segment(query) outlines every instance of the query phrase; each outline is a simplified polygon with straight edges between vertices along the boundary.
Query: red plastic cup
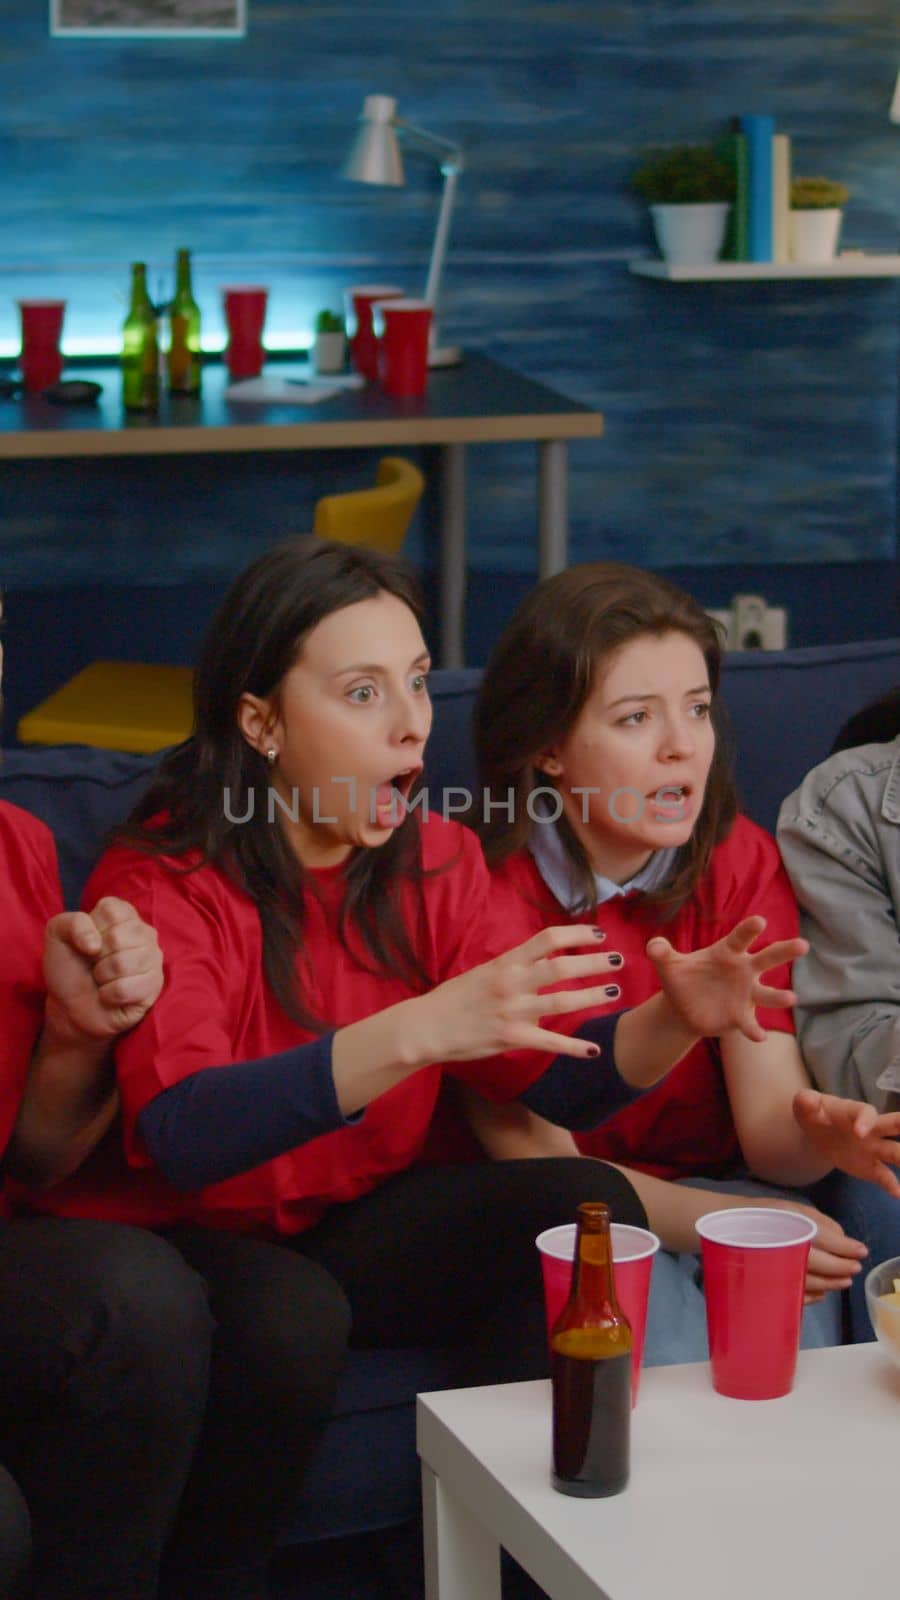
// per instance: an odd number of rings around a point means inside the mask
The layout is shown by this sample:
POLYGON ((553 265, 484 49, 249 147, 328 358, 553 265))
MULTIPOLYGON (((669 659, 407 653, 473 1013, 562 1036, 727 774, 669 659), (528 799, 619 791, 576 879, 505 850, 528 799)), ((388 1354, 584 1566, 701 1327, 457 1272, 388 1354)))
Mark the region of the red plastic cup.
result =
MULTIPOLYGON (((632 1329, 632 1406, 637 1405, 653 1259, 661 1243, 653 1232, 630 1225, 611 1223, 615 1287, 618 1299, 632 1329)), ((570 1292, 577 1224, 571 1223, 544 1230, 536 1239, 542 1266, 548 1338, 570 1292)))
POLYGON ((432 308, 426 301, 403 298, 376 302, 372 309, 374 330, 378 340, 378 367, 380 381, 386 393, 396 398, 414 398, 424 396, 427 387, 429 337, 433 313, 432 308))
POLYGON ((405 291, 401 288, 389 285, 363 285, 351 287, 345 290, 345 318, 352 363, 356 371, 367 380, 374 382, 378 380, 378 341, 373 327, 372 308, 375 303, 383 300, 404 298, 405 291))
POLYGON ((815 1222, 799 1213, 777 1209, 751 1207, 722 1210, 701 1216, 696 1225, 701 1242, 712 1382, 716 1392, 738 1399, 772 1399, 788 1394, 792 1387, 798 1351, 808 1254, 817 1230, 815 1222))
POLYGON ((230 286, 222 289, 224 310, 228 333, 225 359, 231 379, 240 379, 258 376, 262 370, 265 356, 262 341, 267 302, 268 289, 257 286, 230 286))
POLYGON ((62 369, 62 357, 60 349, 60 339, 66 302, 62 300, 47 300, 27 299, 18 301, 21 318, 21 365, 25 392, 40 392, 59 380, 62 369))

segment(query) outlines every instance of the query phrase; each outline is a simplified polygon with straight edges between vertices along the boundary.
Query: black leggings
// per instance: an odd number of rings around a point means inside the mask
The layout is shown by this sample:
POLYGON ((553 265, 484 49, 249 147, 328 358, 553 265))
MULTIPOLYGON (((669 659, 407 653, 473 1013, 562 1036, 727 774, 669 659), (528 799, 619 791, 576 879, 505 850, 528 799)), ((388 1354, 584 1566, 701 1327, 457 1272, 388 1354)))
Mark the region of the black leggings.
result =
MULTIPOLYGON (((351 1304, 353 1345, 374 1348, 408 1344, 464 1345, 476 1338, 483 1323, 505 1313, 511 1305, 531 1302, 542 1307, 542 1280, 535 1238, 542 1229, 574 1220, 578 1204, 585 1200, 606 1200, 616 1221, 647 1226, 642 1204, 622 1172, 599 1162, 564 1157, 411 1169, 350 1205, 333 1208, 316 1228, 296 1238, 294 1247, 326 1268, 342 1286, 351 1304)), ((505 1348, 486 1358, 501 1373, 528 1364, 530 1377, 546 1373, 546 1346, 543 1338, 537 1349, 522 1354, 505 1348)), ((482 1382, 502 1381, 502 1377, 484 1376, 482 1382)))
POLYGON ((344 1293, 326 1271, 281 1245, 248 1237, 197 1228, 177 1228, 165 1236, 206 1282, 217 1328, 213 1337, 209 1400, 203 1432, 164 1565, 161 1595, 167 1600, 266 1600, 266 1565, 298 1496, 312 1456, 330 1414, 349 1336, 350 1314, 344 1293))
POLYGON ((28 1513, 33 1535, 33 1581, 36 1600, 156 1600, 160 1560, 195 1448, 206 1404, 211 1325, 204 1284, 164 1241, 143 1230, 91 1221, 32 1219, 0 1225, 0 1459, 16 1481, 0 1483, 0 1562, 8 1587, 1 1594, 16 1595, 16 1574, 27 1554, 28 1513), (27 1511, 14 1491, 19 1486, 27 1511))
POLYGON ((207 1283, 216 1323, 207 1424, 182 1504, 163 1593, 171 1600, 260 1600, 265 1594, 265 1565, 294 1506, 331 1408, 347 1341, 368 1349, 420 1343, 459 1347, 461 1384, 541 1376, 547 1369, 540 1268, 533 1240, 542 1228, 572 1220, 581 1200, 607 1199, 616 1220, 644 1226, 645 1211, 624 1176, 602 1163, 575 1158, 550 1159, 411 1169, 351 1204, 334 1207, 316 1228, 278 1244, 198 1229, 174 1229, 166 1236, 207 1283))

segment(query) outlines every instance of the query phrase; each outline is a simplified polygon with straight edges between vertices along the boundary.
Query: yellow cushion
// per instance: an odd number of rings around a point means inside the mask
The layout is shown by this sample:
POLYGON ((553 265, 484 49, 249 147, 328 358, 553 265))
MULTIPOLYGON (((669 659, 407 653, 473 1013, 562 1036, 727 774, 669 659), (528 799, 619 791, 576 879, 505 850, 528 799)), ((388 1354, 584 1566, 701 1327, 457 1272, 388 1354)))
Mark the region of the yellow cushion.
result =
POLYGON ((17 736, 25 744, 79 743, 106 749, 143 753, 155 751, 188 738, 192 728, 192 670, 185 667, 114 661, 95 661, 19 720, 17 736))

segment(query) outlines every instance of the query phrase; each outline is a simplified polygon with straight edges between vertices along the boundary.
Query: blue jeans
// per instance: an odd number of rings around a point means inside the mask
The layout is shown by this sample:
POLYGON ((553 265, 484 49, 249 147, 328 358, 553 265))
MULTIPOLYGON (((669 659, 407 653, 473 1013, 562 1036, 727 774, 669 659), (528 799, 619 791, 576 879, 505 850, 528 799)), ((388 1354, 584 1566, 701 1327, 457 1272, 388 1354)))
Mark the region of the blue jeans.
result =
MULTIPOLYGON (((676 1254, 660 1250, 653 1265, 645 1342, 644 1365, 651 1366, 708 1360, 705 1306, 699 1254, 676 1254)), ((800 1348, 820 1348, 841 1343, 841 1301, 838 1293, 830 1292, 820 1303, 805 1307, 801 1327, 800 1348)), ((692 1187, 709 1190, 712 1195, 739 1194, 750 1197, 791 1199, 791 1193, 750 1179, 733 1178, 722 1180, 692 1178, 684 1181, 692 1187)), ((815 1204, 832 1215, 838 1216, 832 1205, 819 1197, 818 1186, 814 1197, 800 1190, 793 1197, 798 1200, 815 1204)), ((865 1239, 865 1234, 855 1225, 850 1229, 856 1237, 865 1239)), ((898 1234, 900 1238, 900 1211, 897 1207, 898 1234)))
POLYGON ((847 1233, 865 1243, 870 1251, 863 1271, 856 1276, 848 1293, 850 1342, 871 1342, 875 1337, 868 1315, 864 1286, 867 1271, 885 1260, 900 1255, 900 1202, 872 1183, 834 1171, 811 1191, 812 1202, 840 1222, 847 1233))

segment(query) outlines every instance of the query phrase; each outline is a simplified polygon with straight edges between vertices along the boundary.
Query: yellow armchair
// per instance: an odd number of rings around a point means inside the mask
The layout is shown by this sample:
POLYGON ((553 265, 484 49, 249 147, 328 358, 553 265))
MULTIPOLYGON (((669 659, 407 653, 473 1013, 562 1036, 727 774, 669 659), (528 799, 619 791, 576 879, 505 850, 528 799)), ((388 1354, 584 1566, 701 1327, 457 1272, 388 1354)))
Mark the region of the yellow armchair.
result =
POLYGON ((385 456, 379 461, 375 487, 319 498, 315 508, 314 533, 321 538, 376 548, 391 554, 398 553, 424 489, 425 478, 414 464, 402 457, 385 456))

